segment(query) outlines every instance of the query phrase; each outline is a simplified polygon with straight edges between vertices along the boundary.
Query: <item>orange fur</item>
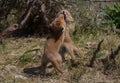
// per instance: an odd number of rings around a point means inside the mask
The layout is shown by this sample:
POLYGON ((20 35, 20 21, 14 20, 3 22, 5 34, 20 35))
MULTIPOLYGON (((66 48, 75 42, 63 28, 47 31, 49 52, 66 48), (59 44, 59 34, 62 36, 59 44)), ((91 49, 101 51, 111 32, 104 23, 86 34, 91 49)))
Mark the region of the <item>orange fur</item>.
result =
POLYGON ((63 11, 65 13, 67 18, 66 17, 67 24, 69 22, 73 22, 74 20, 70 12, 69 11, 64 9, 65 10, 62 10, 59 12, 58 13, 56 16, 56 18, 59 17, 60 14, 63 14, 63 11))
POLYGON ((69 51, 69 53, 71 57, 72 62, 75 63, 76 61, 75 53, 77 50, 77 49, 73 44, 73 42, 70 36, 69 32, 70 26, 69 28, 70 22, 74 21, 74 20, 72 16, 68 10, 62 10, 59 12, 58 13, 56 17, 60 17, 58 16, 61 15, 63 11, 66 15, 67 31, 66 29, 65 33, 65 37, 64 42, 60 50, 60 53, 63 59, 65 59, 64 56, 67 50, 68 53, 69 51), (66 49, 63 49, 64 48, 66 49))
POLYGON ((47 64, 50 62, 52 63, 55 69, 56 70, 61 73, 63 72, 61 71, 60 67, 62 63, 62 59, 59 53, 60 48, 63 43, 64 39, 64 31, 66 28, 66 24, 64 20, 64 15, 60 15, 51 23, 50 27, 51 25, 50 30, 50 36, 47 38, 44 49, 44 53, 42 57, 42 60, 41 61, 43 74, 45 75, 45 72, 47 64))

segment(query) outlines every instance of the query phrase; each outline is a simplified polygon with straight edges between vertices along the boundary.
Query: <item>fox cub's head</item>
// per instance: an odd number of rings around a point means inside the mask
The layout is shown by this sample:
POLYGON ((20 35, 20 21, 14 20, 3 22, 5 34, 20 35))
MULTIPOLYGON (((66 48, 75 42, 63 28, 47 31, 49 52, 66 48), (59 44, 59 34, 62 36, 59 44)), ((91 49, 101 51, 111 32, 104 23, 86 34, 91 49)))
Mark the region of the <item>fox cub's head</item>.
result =
POLYGON ((50 25, 49 29, 51 33, 55 35, 61 33, 65 31, 66 27, 65 16, 62 14, 60 15, 56 18, 54 19, 50 25))
POLYGON ((57 17, 59 17, 59 15, 64 14, 66 17, 66 22, 73 22, 74 20, 70 12, 69 11, 64 9, 65 10, 62 10, 59 12, 58 13, 56 16, 57 17))

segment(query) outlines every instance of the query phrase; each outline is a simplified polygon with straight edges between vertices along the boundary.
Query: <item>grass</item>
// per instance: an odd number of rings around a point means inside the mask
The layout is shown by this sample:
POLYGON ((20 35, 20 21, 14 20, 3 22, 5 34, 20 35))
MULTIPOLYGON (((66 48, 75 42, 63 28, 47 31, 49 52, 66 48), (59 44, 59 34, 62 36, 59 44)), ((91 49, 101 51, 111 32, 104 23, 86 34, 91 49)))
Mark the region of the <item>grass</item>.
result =
POLYGON ((111 48, 115 49, 120 43, 119 44, 120 40, 119 35, 113 33, 109 34, 99 31, 92 31, 92 33, 88 31, 84 32, 76 32, 76 34, 72 35, 72 38, 79 51, 79 55, 77 55, 77 57, 80 62, 80 64, 76 67, 71 67, 69 59, 68 58, 68 63, 64 63, 63 67, 62 68, 64 72, 65 73, 61 76, 55 74, 57 73, 53 73, 54 71, 54 69, 53 68, 49 69, 46 71, 53 74, 51 75, 46 78, 41 78, 39 75, 30 77, 23 73, 23 69, 25 68, 36 67, 40 65, 40 62, 44 47, 45 39, 46 38, 38 38, 34 37, 24 38, 7 38, 5 41, 4 45, 0 45, 0 83, 14 83, 12 82, 20 83, 24 82, 25 83, 65 83, 95 83, 99 82, 106 83, 116 83, 120 82, 120 60, 120 56, 117 56, 116 59, 117 68, 115 73, 118 73, 114 75, 116 76, 104 75, 98 67, 100 65, 93 67, 95 68, 90 68, 84 65, 87 63, 89 63, 89 60, 92 55, 92 53, 98 42, 102 39, 104 39, 104 41, 102 44, 101 51, 98 53, 97 58, 105 57, 110 51, 111 48), (9 71, 5 69, 8 65, 13 66, 15 66, 17 69, 17 73, 14 69, 10 69, 9 71), (25 77, 27 77, 27 79, 15 78, 16 73, 17 74, 19 74, 25 77), (87 49, 85 48, 88 43, 92 46, 91 47, 87 49), (34 49, 38 49, 39 50, 34 50, 34 49))

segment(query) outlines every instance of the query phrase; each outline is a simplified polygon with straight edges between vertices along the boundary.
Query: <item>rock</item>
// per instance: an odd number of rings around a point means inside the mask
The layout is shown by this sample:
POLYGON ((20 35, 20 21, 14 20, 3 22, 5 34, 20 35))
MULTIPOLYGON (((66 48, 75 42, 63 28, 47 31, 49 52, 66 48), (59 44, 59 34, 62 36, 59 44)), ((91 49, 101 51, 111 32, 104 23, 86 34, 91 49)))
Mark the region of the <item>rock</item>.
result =
POLYGON ((6 62, 1 61, 0 60, 0 65, 2 65, 6 62))
POLYGON ((27 77, 20 75, 16 74, 15 77, 15 78, 24 79, 24 80, 28 78, 27 77))
POLYGON ((9 72, 17 72, 17 70, 16 66, 8 65, 7 66, 6 65, 4 69, 9 72))
POLYGON ((88 42, 85 44, 85 48, 88 49, 95 48, 96 43, 94 42, 88 42))

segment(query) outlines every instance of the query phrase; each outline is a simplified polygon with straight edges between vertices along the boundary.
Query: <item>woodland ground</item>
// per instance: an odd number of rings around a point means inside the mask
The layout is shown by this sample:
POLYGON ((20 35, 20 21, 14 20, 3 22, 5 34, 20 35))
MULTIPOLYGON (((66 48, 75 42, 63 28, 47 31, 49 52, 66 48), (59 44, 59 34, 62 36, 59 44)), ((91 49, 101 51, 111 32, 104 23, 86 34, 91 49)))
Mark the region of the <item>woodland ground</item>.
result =
POLYGON ((47 77, 45 78, 40 77, 39 72, 36 67, 39 67, 41 63, 40 62, 44 47, 45 39, 45 38, 34 37, 30 37, 24 38, 25 37, 17 38, 13 38, 13 37, 5 39, 4 44, 2 44, 0 46, 0 83, 120 83, 120 52, 118 56, 117 54, 116 61, 116 63, 117 67, 111 72, 107 75, 103 74, 102 69, 101 67, 100 69, 98 64, 97 66, 97 60, 95 66, 92 68, 86 66, 87 63, 89 63, 89 60, 92 55, 92 53, 96 46, 98 42, 102 39, 104 39, 104 41, 101 46, 101 51, 99 52, 97 58, 104 57, 110 52, 111 48, 115 49, 120 43, 120 36, 114 33, 106 34, 102 32, 98 32, 100 33, 84 33, 78 34, 73 36, 73 40, 78 49, 79 54, 75 56, 79 59, 80 63, 77 67, 71 67, 70 62, 69 54, 67 54, 68 56, 66 57, 67 61, 63 64, 62 71, 63 69, 64 73, 63 75, 56 75, 53 68, 48 68, 47 71, 47 77))

